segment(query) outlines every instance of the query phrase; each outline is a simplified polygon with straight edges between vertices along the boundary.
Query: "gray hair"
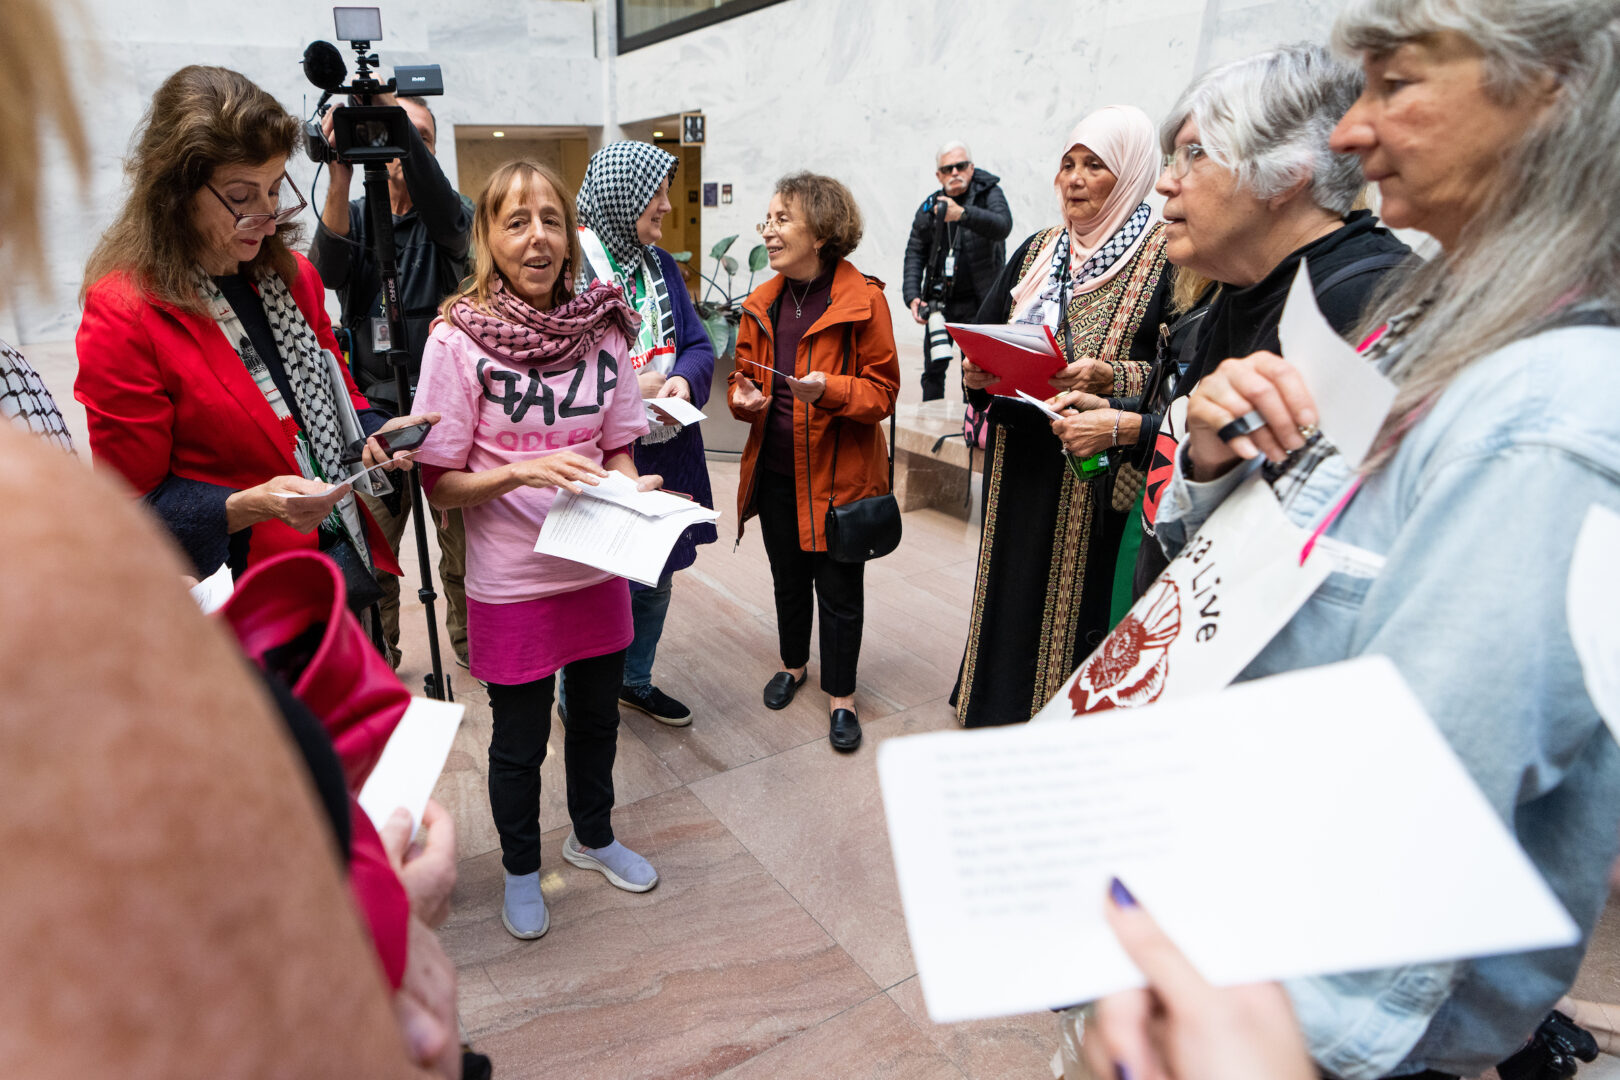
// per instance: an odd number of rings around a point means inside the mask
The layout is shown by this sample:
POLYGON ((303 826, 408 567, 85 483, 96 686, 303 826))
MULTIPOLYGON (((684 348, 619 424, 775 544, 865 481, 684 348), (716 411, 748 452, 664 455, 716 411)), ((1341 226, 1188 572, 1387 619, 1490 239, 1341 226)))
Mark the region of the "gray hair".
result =
POLYGON ((1417 308, 1392 375, 1402 388, 1385 426, 1382 448, 1365 466, 1374 470, 1393 454, 1393 441, 1416 421, 1434 398, 1472 361, 1544 329, 1573 296, 1620 313, 1620 134, 1620 0, 1351 0, 1334 27, 1334 44, 1343 51, 1384 56, 1403 44, 1446 30, 1462 35, 1483 53, 1487 93, 1500 104, 1520 100, 1550 76, 1558 81, 1558 96, 1516 144, 1502 147, 1502 164, 1487 200, 1453 245, 1407 278, 1384 289, 1367 311, 1362 330, 1369 332, 1403 311, 1417 308))
POLYGON ((1365 182, 1359 161, 1354 155, 1333 153, 1328 140, 1336 124, 1360 94, 1363 79, 1359 69, 1334 57, 1322 46, 1300 42, 1210 69, 1187 88, 1160 127, 1161 148, 1167 155, 1173 151, 1176 137, 1187 120, 1193 120, 1209 157, 1235 174, 1241 186, 1259 199, 1273 198, 1309 177, 1311 197, 1317 206, 1340 215, 1347 214, 1365 182))
POLYGON ((971 163, 972 152, 966 143, 959 140, 951 140, 941 145, 935 155, 936 168, 941 158, 954 150, 961 150, 971 163))

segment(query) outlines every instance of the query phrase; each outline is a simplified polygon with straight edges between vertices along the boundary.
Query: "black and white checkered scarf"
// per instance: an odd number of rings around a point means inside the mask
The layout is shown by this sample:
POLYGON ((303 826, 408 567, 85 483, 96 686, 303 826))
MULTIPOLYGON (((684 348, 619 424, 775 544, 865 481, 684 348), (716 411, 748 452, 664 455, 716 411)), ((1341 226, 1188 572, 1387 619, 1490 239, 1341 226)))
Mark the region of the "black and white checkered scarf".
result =
MULTIPOLYGON (((259 296, 303 423, 302 432, 308 456, 297 446, 293 453, 307 479, 335 480, 344 476, 345 431, 360 433, 354 405, 345 393, 339 400, 327 354, 281 277, 273 273, 257 283, 259 296)), ((292 412, 275 385, 264 359, 257 354, 242 322, 212 278, 198 266, 193 276, 200 296, 285 429, 292 412)), ((353 491, 337 504, 329 521, 333 527, 342 526, 363 556, 370 560, 353 491)), ((359 484, 376 495, 390 490, 368 477, 359 484)))
POLYGON ((650 247, 641 243, 637 231, 637 222, 663 182, 673 177, 678 161, 674 155, 644 142, 622 141, 606 145, 590 159, 577 200, 579 222, 592 230, 625 273, 631 274, 644 258, 653 266, 658 265, 650 247))

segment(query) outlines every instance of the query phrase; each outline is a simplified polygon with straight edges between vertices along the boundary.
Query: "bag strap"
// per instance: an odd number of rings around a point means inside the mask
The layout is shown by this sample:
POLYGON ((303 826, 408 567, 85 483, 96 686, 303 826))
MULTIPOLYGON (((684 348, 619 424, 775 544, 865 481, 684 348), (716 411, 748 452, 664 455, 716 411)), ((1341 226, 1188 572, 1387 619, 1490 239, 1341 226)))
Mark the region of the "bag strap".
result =
MULTIPOLYGON (((895 465, 894 446, 896 434, 897 407, 891 410, 888 446, 888 483, 890 493, 894 492, 894 469, 895 465)), ((836 489, 836 471, 838 454, 843 426, 843 418, 838 418, 835 433, 835 441, 832 471, 829 487, 829 511, 835 506, 833 493, 836 489)), ((845 323, 841 374, 849 375, 853 327, 853 323, 845 323)))
POLYGON ((1318 285, 1313 288, 1314 293, 1319 296, 1344 282, 1367 273, 1393 268, 1406 261, 1409 256, 1405 254, 1389 252, 1365 257, 1354 261, 1332 273, 1318 285))

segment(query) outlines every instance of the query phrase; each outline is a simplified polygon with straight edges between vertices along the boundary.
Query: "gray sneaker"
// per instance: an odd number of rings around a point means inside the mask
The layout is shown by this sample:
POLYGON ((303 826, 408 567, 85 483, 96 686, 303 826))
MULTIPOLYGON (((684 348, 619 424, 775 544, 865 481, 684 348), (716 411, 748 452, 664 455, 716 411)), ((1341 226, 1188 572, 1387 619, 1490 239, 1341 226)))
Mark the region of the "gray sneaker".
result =
POLYGON ((640 893, 648 891, 657 885, 659 877, 648 861, 616 840, 608 846, 598 849, 586 849, 581 846, 572 830, 564 842, 562 850, 564 858, 575 866, 600 872, 615 886, 623 890, 640 893))
POLYGON ((502 913, 502 922, 508 932, 519 939, 530 940, 542 937, 549 929, 549 913, 541 891, 538 871, 524 875, 505 874, 505 890, 502 913))
POLYGON ((633 687, 626 685, 621 688, 619 697, 620 703, 643 712, 664 724, 674 727, 691 725, 693 716, 688 707, 664 693, 655 686, 633 687))

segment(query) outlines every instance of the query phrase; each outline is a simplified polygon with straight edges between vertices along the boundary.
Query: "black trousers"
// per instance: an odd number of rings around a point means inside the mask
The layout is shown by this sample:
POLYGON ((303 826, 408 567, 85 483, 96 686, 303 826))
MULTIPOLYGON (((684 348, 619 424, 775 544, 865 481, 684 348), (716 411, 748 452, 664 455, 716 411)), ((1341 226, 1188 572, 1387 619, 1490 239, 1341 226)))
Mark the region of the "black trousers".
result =
MULTIPOLYGON (((551 711, 557 675, 520 685, 488 684, 493 726, 489 755, 489 797, 502 848, 502 862, 508 874, 530 874, 540 868, 539 802, 541 789, 540 769, 545 758, 551 727, 551 711)), ((612 775, 619 722, 618 698, 625 654, 621 651, 568 664, 561 672, 566 703, 563 747, 569 816, 580 845, 598 849, 613 843, 611 816, 615 798, 612 775)))
POLYGON ((831 697, 854 695, 864 616, 864 564, 838 563, 822 552, 807 552, 800 548, 795 480, 760 467, 757 473, 755 503, 772 572, 781 659, 786 668, 797 668, 808 663, 814 609, 820 609, 820 687, 831 697))

